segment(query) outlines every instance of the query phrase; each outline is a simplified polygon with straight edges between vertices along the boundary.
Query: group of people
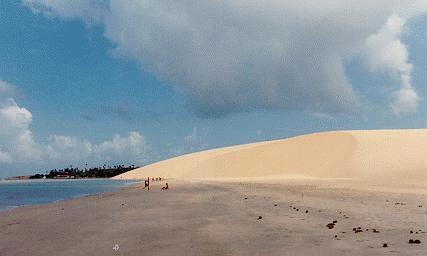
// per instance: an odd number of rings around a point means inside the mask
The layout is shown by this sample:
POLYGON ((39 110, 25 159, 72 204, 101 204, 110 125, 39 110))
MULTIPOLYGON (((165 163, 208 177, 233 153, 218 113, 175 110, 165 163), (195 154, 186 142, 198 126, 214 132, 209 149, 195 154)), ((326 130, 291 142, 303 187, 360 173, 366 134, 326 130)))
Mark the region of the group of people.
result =
MULTIPOLYGON (((147 188, 147 190, 150 190, 150 178, 148 177, 144 182, 144 188, 147 188)), ((156 177, 158 178, 152 178, 151 181, 160 181, 163 179, 160 177, 156 177)), ((165 186, 162 187, 162 190, 166 190, 170 188, 169 187, 168 183, 166 183, 165 186)))

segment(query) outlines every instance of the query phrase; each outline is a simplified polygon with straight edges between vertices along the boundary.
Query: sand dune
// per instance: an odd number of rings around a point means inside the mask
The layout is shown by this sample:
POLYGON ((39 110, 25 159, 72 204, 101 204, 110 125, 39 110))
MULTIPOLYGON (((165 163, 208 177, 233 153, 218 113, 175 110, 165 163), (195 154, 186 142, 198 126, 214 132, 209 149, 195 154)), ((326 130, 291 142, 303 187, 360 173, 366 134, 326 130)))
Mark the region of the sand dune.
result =
POLYGON ((170 159, 139 168, 115 177, 119 179, 138 179, 148 177, 159 177, 193 179, 218 178, 288 177, 347 178, 365 179, 392 180, 401 182, 414 180, 423 182, 427 181, 427 130, 422 128, 417 130, 384 130, 327 132, 304 135, 287 139, 248 144, 205 151, 186 155, 170 159))

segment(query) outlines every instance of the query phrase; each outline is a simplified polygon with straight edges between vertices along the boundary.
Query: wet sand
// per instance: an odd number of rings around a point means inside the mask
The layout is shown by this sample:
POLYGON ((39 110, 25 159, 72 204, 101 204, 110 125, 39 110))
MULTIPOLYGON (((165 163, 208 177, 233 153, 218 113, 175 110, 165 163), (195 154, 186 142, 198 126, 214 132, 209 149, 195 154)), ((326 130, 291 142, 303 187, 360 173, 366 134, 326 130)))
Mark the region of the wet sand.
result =
POLYGON ((160 188, 164 183, 154 184, 149 192, 137 185, 114 192, 44 205, 23 207, 0 213, 0 255, 425 255, 427 248, 427 192, 426 186, 385 187, 370 185, 361 186, 360 182, 344 180, 291 180, 255 182, 247 180, 221 181, 191 181, 167 180, 172 188, 164 192, 160 188), (408 244, 409 239, 419 239, 421 244, 408 244), (331 230, 326 226, 333 222, 331 230))

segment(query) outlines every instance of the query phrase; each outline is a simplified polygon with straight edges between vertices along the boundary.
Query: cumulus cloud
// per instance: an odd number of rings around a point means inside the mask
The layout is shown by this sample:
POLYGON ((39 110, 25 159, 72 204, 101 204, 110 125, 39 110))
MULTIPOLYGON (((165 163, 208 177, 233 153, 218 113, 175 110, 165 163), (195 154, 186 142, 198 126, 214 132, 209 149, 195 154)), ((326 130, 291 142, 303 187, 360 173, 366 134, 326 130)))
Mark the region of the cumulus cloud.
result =
POLYGON ((32 121, 32 114, 25 108, 18 106, 12 98, 8 98, 0 103, 0 123, 2 124, 0 127, 0 147, 3 152, 3 157, 7 156, 8 162, 15 161, 30 161, 39 159, 41 152, 37 147, 31 131, 29 127, 32 121))
POLYGON ((394 101, 391 106, 393 113, 399 116, 403 114, 412 113, 416 112, 420 99, 419 97, 412 87, 407 85, 403 85, 398 91, 394 93, 394 101))
POLYGON ((137 164, 141 164, 147 162, 147 153, 149 150, 149 148, 144 137, 137 132, 130 132, 127 137, 122 137, 119 135, 115 135, 112 139, 93 146, 93 152, 95 156, 109 162, 113 162, 116 158, 127 159, 131 159, 137 164))
POLYGON ((100 164, 114 164, 118 163, 135 164, 142 164, 146 162, 148 158, 147 155, 149 148, 145 140, 144 136, 137 132, 130 132, 126 138, 119 135, 114 135, 112 139, 104 141, 98 144, 89 142, 89 141, 75 137, 59 135, 50 135, 46 148, 47 157, 53 162, 81 163, 100 164))
POLYGON ((321 2, 284 0, 280 1, 218 0, 143 0, 98 0, 76 1, 44 0, 24 0, 25 4, 35 11, 66 18, 81 18, 85 20, 91 17, 105 28, 104 36, 114 43, 113 54, 136 59, 143 69, 152 73, 159 79, 173 86, 187 97, 188 101, 200 114, 218 116, 233 112, 261 109, 287 110, 302 109, 325 113, 348 112, 359 105, 359 97, 346 77, 344 62, 365 52, 380 48, 397 48, 403 56, 388 57, 389 51, 377 54, 370 59, 370 64, 378 69, 391 69, 389 61, 398 60, 405 70, 399 72, 408 76, 408 84, 395 94, 393 109, 401 114, 413 112, 416 108, 413 97, 403 96, 412 90, 407 62, 407 50, 399 39, 401 27, 395 17, 409 18, 427 11, 425 1, 402 0, 346 1, 325 0, 321 2))
MULTIPOLYGON (((0 167, 7 164, 8 166, 21 165, 46 166, 46 164, 52 165, 76 165, 86 163, 93 165, 106 164, 142 164, 149 160, 149 148, 145 140, 144 136, 137 132, 131 132, 126 136, 114 135, 112 139, 97 143, 93 143, 77 137, 60 135, 50 135, 45 143, 36 142, 31 129, 32 117, 32 113, 27 109, 18 105, 13 98, 7 98, 16 87, 0 79, 0 167)), ((1 174, 2 168, 0 168, 0 177, 1 174)))
POLYGON ((411 84, 411 76, 413 65, 409 63, 409 53, 407 47, 401 42, 400 37, 407 21, 406 19, 396 15, 392 15, 378 33, 372 35, 368 37, 366 42, 367 46, 367 61, 369 66, 372 71, 380 71, 387 72, 393 77, 397 77, 401 83, 401 87, 399 91, 394 94, 394 101, 391 106, 394 113, 398 115, 415 112, 418 106, 419 98, 416 93, 411 84))
POLYGON ((59 135, 50 135, 46 147, 46 155, 48 159, 52 162, 56 163, 60 162, 77 163, 87 162, 92 153, 92 144, 86 140, 80 139, 76 137, 59 135))

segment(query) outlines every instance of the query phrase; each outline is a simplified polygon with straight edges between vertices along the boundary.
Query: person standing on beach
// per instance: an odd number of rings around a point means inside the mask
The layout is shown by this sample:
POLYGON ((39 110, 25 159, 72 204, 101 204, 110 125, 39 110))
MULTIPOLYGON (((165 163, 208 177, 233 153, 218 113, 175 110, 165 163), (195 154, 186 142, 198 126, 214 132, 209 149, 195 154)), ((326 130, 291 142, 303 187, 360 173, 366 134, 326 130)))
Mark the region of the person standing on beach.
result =
POLYGON ((145 184, 144 189, 146 186, 149 191, 150 187, 150 179, 149 176, 147 180, 145 180, 145 184))

